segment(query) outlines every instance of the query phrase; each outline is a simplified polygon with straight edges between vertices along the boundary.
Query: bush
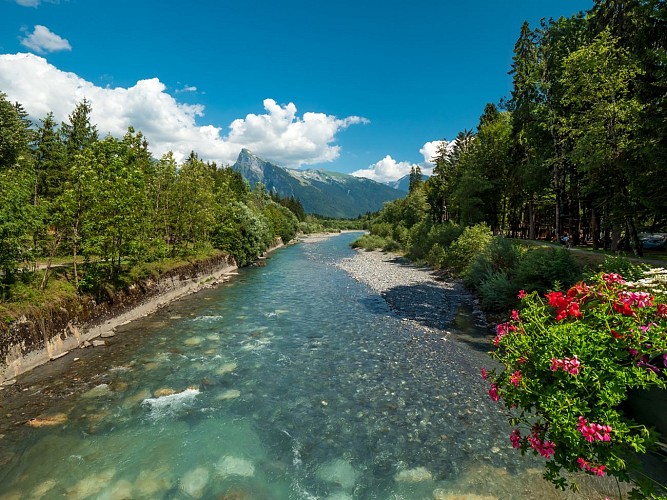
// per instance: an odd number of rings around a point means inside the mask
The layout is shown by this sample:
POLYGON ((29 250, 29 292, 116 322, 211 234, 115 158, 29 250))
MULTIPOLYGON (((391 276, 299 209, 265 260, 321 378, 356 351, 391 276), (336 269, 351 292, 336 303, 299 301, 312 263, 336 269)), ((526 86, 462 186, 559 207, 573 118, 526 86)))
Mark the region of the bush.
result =
POLYGON ((572 253, 564 249, 538 248, 530 248, 520 262, 517 268, 514 280, 517 289, 523 289, 528 292, 535 291, 542 293, 554 288, 558 288, 558 284, 567 288, 581 278, 581 270, 572 253))
POLYGON ((371 234, 365 234, 350 244, 354 248, 361 248, 370 251, 378 249, 382 249, 388 251, 398 249, 398 244, 392 240, 384 238, 371 234))
POLYGON ((463 232, 451 245, 447 252, 447 256, 446 260, 448 265, 458 272, 463 272, 471 263, 475 257, 485 251, 492 241, 493 235, 488 225, 484 224, 479 224, 474 226, 465 228, 463 232))
POLYGON ((515 284, 510 280, 505 272, 501 271, 491 271, 483 281, 479 284, 478 289, 482 305, 486 310, 496 312, 509 311, 516 303, 517 288, 515 284))
POLYGON ((510 278, 515 274, 523 255, 521 247, 510 240, 503 237, 494 237, 485 251, 475 257, 466 270, 463 277, 466 285, 473 288, 478 289, 483 281, 489 278, 490 275, 495 272, 501 272, 510 278))
POLYGON ((436 269, 440 269, 445 266, 446 256, 446 251, 440 244, 436 242, 430 249, 426 258, 427 263, 432 266, 436 269))
POLYGON ((600 265, 598 270, 591 275, 591 277, 598 275, 600 272, 607 273, 614 273, 619 274, 631 281, 639 279, 645 271, 652 269, 649 265, 641 263, 639 264, 632 264, 627 258, 619 256, 606 256, 604 262, 600 265))

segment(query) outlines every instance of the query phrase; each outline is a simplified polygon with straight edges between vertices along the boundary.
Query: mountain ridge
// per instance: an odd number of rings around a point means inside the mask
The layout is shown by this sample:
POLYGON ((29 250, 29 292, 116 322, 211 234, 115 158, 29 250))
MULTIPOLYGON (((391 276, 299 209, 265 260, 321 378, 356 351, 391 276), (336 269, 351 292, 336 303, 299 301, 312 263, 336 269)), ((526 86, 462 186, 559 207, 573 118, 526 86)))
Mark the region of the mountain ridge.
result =
POLYGON ((240 153, 232 168, 237 171, 254 187, 257 182, 262 182, 269 191, 275 192, 282 197, 293 197, 300 200, 306 212, 330 217, 353 218, 366 213, 380 210, 385 202, 404 197, 407 193, 369 179, 356 177, 346 174, 319 169, 296 170, 282 167, 260 158, 244 147, 240 153))

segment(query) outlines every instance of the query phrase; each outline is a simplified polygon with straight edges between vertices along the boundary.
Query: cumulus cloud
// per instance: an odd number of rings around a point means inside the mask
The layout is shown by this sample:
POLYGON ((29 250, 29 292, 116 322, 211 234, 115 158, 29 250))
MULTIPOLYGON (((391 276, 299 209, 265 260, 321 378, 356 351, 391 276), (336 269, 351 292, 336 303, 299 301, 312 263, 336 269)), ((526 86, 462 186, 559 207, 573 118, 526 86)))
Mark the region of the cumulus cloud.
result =
POLYGON ((194 149, 202 158, 224 164, 233 163, 241 148, 248 148, 260 156, 284 166, 294 167, 334 160, 339 154, 339 146, 333 145, 337 133, 353 124, 367 123, 366 119, 354 116, 341 119, 321 113, 306 112, 300 117, 294 104, 280 105, 271 99, 264 100, 265 114, 249 114, 232 122, 225 136, 222 128, 214 125, 199 125, 196 120, 204 116, 203 105, 181 103, 168 93, 164 84, 157 78, 141 80, 131 87, 101 88, 75 74, 62 71, 47 62, 44 58, 31 54, 0 54, 0 86, 10 99, 22 103, 32 119, 42 118, 51 110, 57 120, 64 121, 78 103, 86 98, 92 105, 91 120, 96 124, 101 134, 109 133, 118 137, 122 136, 130 125, 143 132, 149 142, 152 153, 158 157, 170 150, 180 161, 194 149))
POLYGON ((26 47, 38 53, 43 54, 48 52, 63 51, 61 50, 71 51, 72 49, 68 41, 67 40, 52 32, 46 27, 42 25, 35 25, 32 33, 29 33, 27 37, 21 39, 21 44, 26 47))
POLYGON ((433 159, 440 145, 451 146, 452 143, 445 141, 431 141, 425 143, 419 151, 424 158, 424 162, 414 163, 407 161, 397 161, 389 155, 377 162, 364 169, 358 170, 350 174, 359 177, 364 177, 378 182, 390 184, 409 174, 413 167, 419 167, 424 175, 431 176, 434 165, 433 159))
POLYGON ((47 3, 52 3, 56 4, 59 3, 59 0, 16 0, 16 3, 21 6, 28 7, 38 7, 43 1, 47 3))
POLYGON ((416 165, 408 161, 398 162, 388 155, 381 160, 369 166, 368 168, 355 171, 351 175, 359 177, 363 177, 383 183, 389 183, 395 181, 408 174, 409 175, 411 168, 416 165))
POLYGON ((425 143, 419 152, 423 155, 425 163, 435 165, 434 158, 437 154, 438 150, 442 145, 449 149, 452 146, 453 142, 449 142, 445 140, 438 140, 436 141, 432 141, 425 143))
POLYGON ((178 89, 175 91, 176 93, 191 92, 197 92, 197 90, 198 90, 196 86, 191 86, 187 85, 182 88, 178 89))

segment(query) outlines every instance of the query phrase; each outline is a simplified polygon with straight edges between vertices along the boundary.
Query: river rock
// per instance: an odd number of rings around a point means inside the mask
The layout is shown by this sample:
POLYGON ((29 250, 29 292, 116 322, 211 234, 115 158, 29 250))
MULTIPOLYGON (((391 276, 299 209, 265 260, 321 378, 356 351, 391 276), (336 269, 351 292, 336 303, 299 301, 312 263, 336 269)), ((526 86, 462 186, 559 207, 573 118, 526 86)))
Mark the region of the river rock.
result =
POLYGON ((177 392, 173 389, 169 388, 160 388, 155 391, 154 390, 153 396, 156 398, 171 395, 176 393, 177 392))
POLYGON ((417 467, 412 469, 407 469, 399 471, 394 477, 395 481, 400 482, 419 482, 430 481, 433 479, 430 471, 424 467, 417 467))
POLYGON ((217 475, 224 477, 230 476, 253 477, 255 473, 255 467, 250 461, 240 458, 232 456, 223 456, 217 463, 215 467, 217 475))
POLYGON ((196 498, 201 498, 208 482, 209 478, 209 471, 203 467, 197 467, 184 475, 180 482, 179 489, 191 497, 196 498))
POLYGON ((40 499, 44 497, 48 493, 57 485, 57 481, 54 479, 50 479, 41 483, 32 490, 30 498, 33 499, 40 499))
POLYGON ((101 384, 94 387, 82 395, 82 398, 94 398, 108 395, 111 392, 108 384, 101 384))
POLYGON ((171 489, 174 484, 174 479, 167 469, 161 468, 156 470, 145 470, 140 472, 135 481, 134 488, 137 497, 142 498, 162 497, 163 493, 171 489))
POLYGON ((442 489, 437 489, 433 491, 433 499, 436 500, 498 500, 498 497, 492 496, 472 494, 462 493, 453 493, 449 491, 442 489))
POLYGON ((221 366, 217 369, 215 373, 218 375, 224 375, 228 373, 232 372, 237 368, 237 364, 232 362, 228 363, 226 363, 221 366))
POLYGON ((358 474, 349 462, 343 459, 335 459, 320 466, 317 470, 316 474, 317 478, 323 481, 339 485, 345 490, 351 490, 356 482, 358 474))
POLYGON ((115 470, 108 470, 95 474, 93 474, 77 482, 73 487, 67 488, 67 497, 76 499, 96 497, 108 484, 115 474, 115 470))
POLYGON ((151 397, 151 392, 147 389, 143 389, 138 392, 128 397, 123 400, 122 405, 123 409, 127 409, 140 404, 144 400, 151 397))
POLYGON ((41 427, 50 426, 55 426, 64 424, 68 420, 68 416, 64 413, 57 413, 57 414, 41 416, 31 419, 27 423, 27 425, 37 428, 41 427))
POLYGON ((106 345, 105 341, 101 340, 93 340, 92 342, 92 346, 95 347, 105 346, 106 345))
POLYGON ((110 500, 130 500, 134 498, 133 491, 132 483, 124 479, 123 479, 116 482, 112 487, 109 496, 110 500))
POLYGON ((227 400, 234 399, 240 397, 240 390, 230 389, 220 394, 216 399, 221 400, 227 400))
POLYGON ((195 337, 191 337, 186 339, 183 343, 187 346, 196 346, 202 343, 203 340, 202 337, 196 336, 195 337))

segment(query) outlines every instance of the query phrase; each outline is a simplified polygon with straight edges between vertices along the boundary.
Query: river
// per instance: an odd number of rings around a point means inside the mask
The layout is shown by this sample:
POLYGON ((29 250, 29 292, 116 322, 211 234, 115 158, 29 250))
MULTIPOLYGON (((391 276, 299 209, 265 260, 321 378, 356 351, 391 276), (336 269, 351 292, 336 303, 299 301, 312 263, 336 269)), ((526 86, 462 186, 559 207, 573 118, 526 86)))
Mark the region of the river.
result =
POLYGON ((151 316, 119 328, 107 347, 81 350, 35 371, 19 381, 38 406, 39 419, 25 426, 35 408, 4 410, 0 458, 0 498, 105 498, 348 499, 563 498, 541 478, 541 459, 523 457, 509 446, 509 428, 497 404, 490 401, 479 368, 489 361, 485 354, 463 342, 423 328, 392 313, 383 299, 337 266, 337 262, 354 254, 348 245, 356 235, 347 234, 314 243, 291 246, 273 253, 265 267, 243 269, 232 281, 181 300, 151 316))

